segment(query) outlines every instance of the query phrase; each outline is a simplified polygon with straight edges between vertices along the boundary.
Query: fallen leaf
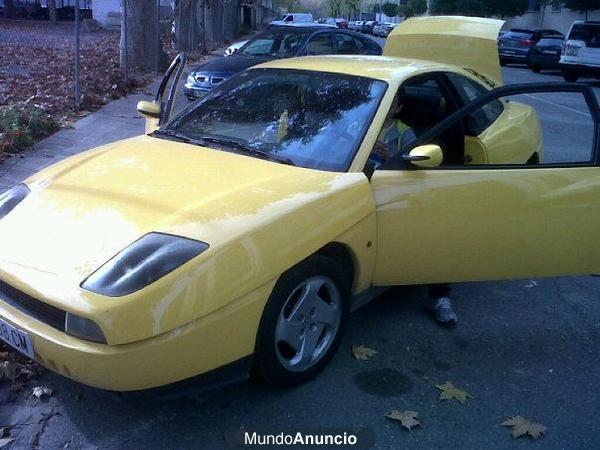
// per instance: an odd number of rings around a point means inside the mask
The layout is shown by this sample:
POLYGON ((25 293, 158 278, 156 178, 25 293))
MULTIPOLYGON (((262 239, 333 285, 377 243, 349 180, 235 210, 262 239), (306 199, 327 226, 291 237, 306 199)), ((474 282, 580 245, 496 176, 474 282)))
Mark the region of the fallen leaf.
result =
POLYGON ((20 366, 16 363, 12 361, 3 361, 0 365, 0 379, 8 379, 13 382, 20 374, 20 366))
POLYGON ((460 401, 458 402, 464 403, 467 398, 472 398, 472 396, 467 392, 456 387, 448 381, 444 384, 434 386, 441 391, 439 399, 442 400, 450 400, 454 399, 460 401))
POLYGON ((528 435, 535 440, 543 436, 547 428, 543 425, 539 423, 532 422, 525 418, 521 416, 516 416, 506 419, 502 424, 503 426, 512 427, 511 433, 514 439, 519 437, 528 435))
POLYGON ((47 387, 38 386, 33 388, 33 391, 32 395, 39 399, 45 396, 50 396, 53 394, 53 390, 47 387))
POLYGON ((363 345, 353 345, 352 350, 353 356, 354 354, 355 359, 360 360, 368 360, 376 354, 378 353, 377 351, 371 348, 367 347, 363 345))
POLYGON ((535 281, 533 280, 529 280, 525 283, 524 287, 527 288, 537 287, 538 285, 539 284, 535 281))
POLYGON ((421 425, 420 421, 416 419, 418 412, 408 410, 406 411, 392 410, 390 413, 386 414, 386 417, 400 422, 402 426, 403 426, 410 431, 412 427, 421 425))
POLYGON ((8 434, 8 429, 9 431, 10 427, 0 427, 0 438, 3 438, 7 436, 8 434))
POLYGON ((0 441, 0 448, 3 448, 9 444, 13 441, 14 441, 14 438, 1 438, 0 441))

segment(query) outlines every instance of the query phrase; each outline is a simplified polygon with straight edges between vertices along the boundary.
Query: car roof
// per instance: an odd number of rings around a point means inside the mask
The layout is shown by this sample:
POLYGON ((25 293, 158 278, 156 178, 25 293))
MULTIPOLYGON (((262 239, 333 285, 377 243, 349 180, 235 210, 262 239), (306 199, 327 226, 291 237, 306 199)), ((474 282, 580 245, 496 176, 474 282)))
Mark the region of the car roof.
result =
POLYGON ((463 73, 463 70, 455 66, 447 65, 432 61, 394 57, 389 57, 373 55, 330 55, 326 56, 315 56, 299 57, 270 61, 251 68, 271 68, 305 70, 336 73, 360 76, 382 80, 391 83, 401 82, 406 79, 420 73, 436 71, 446 71, 463 73))

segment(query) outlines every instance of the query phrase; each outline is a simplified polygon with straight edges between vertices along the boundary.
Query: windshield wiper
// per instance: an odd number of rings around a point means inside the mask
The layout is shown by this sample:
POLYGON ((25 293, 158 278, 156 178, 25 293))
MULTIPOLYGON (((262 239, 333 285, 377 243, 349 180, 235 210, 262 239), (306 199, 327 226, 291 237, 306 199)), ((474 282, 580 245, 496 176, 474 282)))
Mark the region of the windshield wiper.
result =
POLYGON ((220 138, 209 136, 204 136, 200 139, 206 142, 210 142, 227 146, 233 147, 246 153, 257 156, 259 158, 294 166, 296 165, 293 160, 286 157, 281 156, 267 152, 259 150, 234 140, 224 138, 220 138))
POLYGON ((170 130, 157 130, 149 134, 151 136, 171 140, 187 143, 198 145, 202 145, 202 142, 193 139, 189 137, 175 132, 170 130))

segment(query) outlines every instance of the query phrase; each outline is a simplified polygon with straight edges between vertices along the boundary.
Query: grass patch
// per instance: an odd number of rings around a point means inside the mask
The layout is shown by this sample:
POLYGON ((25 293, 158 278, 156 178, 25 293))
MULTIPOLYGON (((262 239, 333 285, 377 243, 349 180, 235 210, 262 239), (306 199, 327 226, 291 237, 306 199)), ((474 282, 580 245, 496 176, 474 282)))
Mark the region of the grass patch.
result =
POLYGON ((12 154, 17 153, 30 146, 38 140, 50 135, 58 130, 59 126, 52 116, 36 108, 32 107, 21 108, 14 106, 5 106, 0 108, 0 153, 5 153, 12 154))

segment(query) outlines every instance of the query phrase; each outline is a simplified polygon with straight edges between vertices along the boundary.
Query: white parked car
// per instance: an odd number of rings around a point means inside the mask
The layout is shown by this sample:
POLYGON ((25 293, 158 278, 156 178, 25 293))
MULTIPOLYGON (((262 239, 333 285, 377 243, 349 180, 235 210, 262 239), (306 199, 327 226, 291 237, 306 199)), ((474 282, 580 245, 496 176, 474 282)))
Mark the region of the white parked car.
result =
POLYGON ((274 26, 278 26, 292 23, 301 22, 314 22, 313 15, 309 13, 289 13, 285 15, 280 19, 271 21, 268 26, 270 27, 274 26))
POLYGON ((240 41, 233 44, 226 48, 224 52, 224 56, 229 56, 236 52, 244 45, 249 41, 247 40, 243 40, 245 41, 240 41))
POLYGON ((565 81, 570 82, 575 82, 579 77, 590 76, 600 79, 600 22, 594 21, 575 21, 572 25, 564 44, 560 60, 560 66, 565 81))

